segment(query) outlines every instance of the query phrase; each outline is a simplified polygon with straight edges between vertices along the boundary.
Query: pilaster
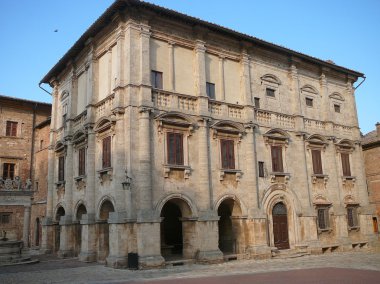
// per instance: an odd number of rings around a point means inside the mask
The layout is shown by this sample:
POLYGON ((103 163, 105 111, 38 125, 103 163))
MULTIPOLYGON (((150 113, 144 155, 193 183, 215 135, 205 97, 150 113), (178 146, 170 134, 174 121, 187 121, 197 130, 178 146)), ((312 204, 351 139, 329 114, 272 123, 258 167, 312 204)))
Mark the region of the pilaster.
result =
POLYGON ((225 78, 224 73, 225 75, 224 67, 224 63, 225 59, 223 56, 219 56, 219 73, 220 91, 219 98, 221 101, 225 101, 225 78))
POLYGON ((208 199, 202 199, 202 206, 200 203, 199 206, 203 209, 212 209, 213 205, 213 189, 210 183, 210 176, 211 170, 209 162, 210 161, 209 152, 209 136, 208 119, 204 118, 199 121, 199 129, 197 130, 199 139, 198 149, 199 165, 198 163, 199 173, 199 191, 204 193, 208 192, 208 199))
POLYGON ((167 88, 170 91, 175 92, 175 68, 174 55, 175 43, 169 41, 168 44, 168 58, 169 72, 168 77, 169 75, 169 81, 168 79, 169 84, 167 88))
POLYGON ((241 62, 241 96, 246 105, 252 105, 251 85, 250 68, 250 61, 249 57, 247 53, 243 53, 242 55, 241 62))

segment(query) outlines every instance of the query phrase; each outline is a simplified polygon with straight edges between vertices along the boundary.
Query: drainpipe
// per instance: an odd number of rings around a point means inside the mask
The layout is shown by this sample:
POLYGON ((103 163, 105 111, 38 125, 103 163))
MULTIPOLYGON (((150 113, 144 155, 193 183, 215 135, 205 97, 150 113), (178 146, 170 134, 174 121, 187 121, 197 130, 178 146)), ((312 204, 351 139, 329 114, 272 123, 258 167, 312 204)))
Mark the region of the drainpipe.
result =
POLYGON ((43 83, 41 81, 38 86, 40 86, 38 87, 47 93, 52 96, 52 93, 51 93, 45 89, 41 86, 43 83))
POLYGON ((365 76, 361 77, 364 79, 360 82, 361 83, 357 85, 359 86, 354 87, 355 90, 359 88, 360 87, 362 83, 365 83, 363 82, 367 79, 366 78, 365 76))

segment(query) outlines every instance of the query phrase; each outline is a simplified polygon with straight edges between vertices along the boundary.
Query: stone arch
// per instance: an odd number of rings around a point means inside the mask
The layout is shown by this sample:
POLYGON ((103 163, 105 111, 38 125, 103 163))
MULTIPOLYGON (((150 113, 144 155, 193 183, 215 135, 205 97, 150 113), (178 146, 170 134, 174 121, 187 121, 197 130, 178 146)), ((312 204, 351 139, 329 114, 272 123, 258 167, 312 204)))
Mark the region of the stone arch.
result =
POLYGON ((64 90, 61 92, 60 99, 62 101, 69 97, 70 94, 68 90, 64 90))
POLYGON ((245 235, 247 234, 245 220, 247 215, 243 215, 243 212, 246 213, 246 209, 244 205, 239 200, 235 195, 229 194, 230 195, 225 195, 221 198, 215 204, 215 208, 219 217, 218 226, 218 245, 220 250, 225 254, 239 254, 244 253, 246 248, 246 244, 245 235))
POLYGON ((287 211, 287 218, 288 228, 289 244, 291 248, 300 241, 299 222, 298 217, 301 213, 301 204, 295 193, 291 189, 287 188, 285 184, 276 184, 269 187, 264 193, 263 198, 261 204, 266 213, 268 221, 268 228, 270 246, 274 246, 273 216, 272 216, 274 207, 279 203, 283 203, 286 207, 287 211))
POLYGON ((59 222, 59 219, 63 216, 65 216, 65 212, 64 205, 62 203, 58 203, 60 204, 57 204, 54 216, 54 220, 58 222, 59 222))
POLYGON ((289 139, 290 137, 290 136, 285 130, 278 128, 275 128, 271 129, 264 134, 264 135, 273 137, 274 138, 276 137, 289 139))
POLYGON ((76 205, 74 210, 75 214, 75 220, 80 221, 81 217, 83 214, 87 214, 87 209, 85 203, 81 200, 79 200, 76 205))
POLYGON ((330 97, 328 98, 337 100, 341 101, 345 101, 344 97, 338 92, 334 92, 328 96, 330 97))
POLYGON ((100 200, 98 204, 97 212, 97 216, 98 220, 102 220, 104 221, 108 219, 108 218, 109 217, 104 215, 115 211, 115 200, 111 197, 107 195, 108 196, 103 196, 100 200), (106 219, 103 218, 107 217, 106 219), (103 209, 104 211, 101 210, 103 209), (108 210, 113 210, 111 211, 108 210), (105 206, 107 207, 104 207, 105 206))
POLYGON ((268 74, 270 73, 266 74, 261 77, 261 81, 265 81, 271 83, 279 85, 281 85, 281 81, 276 75, 272 74, 268 74))
POLYGON ((86 135, 87 137, 85 129, 80 129, 78 130, 73 134, 73 138, 72 140, 74 144, 77 144, 82 142, 86 140, 86 135))
POLYGON ((319 134, 313 134, 309 136, 306 140, 307 142, 315 144, 328 144, 328 143, 327 139, 323 136, 319 134))
POLYGON ((222 196, 215 202, 214 203, 214 210, 217 211, 222 202, 229 199, 235 201, 238 206, 235 208, 234 209, 233 213, 235 213, 239 215, 240 216, 246 216, 248 215, 248 211, 247 208, 243 202, 234 194, 226 194, 222 196))
POLYGON ((195 126, 197 123, 197 121, 192 117, 183 113, 178 112, 174 111, 170 111, 172 112, 168 112, 162 113, 155 117, 156 120, 168 123, 179 123, 193 125, 195 126))
POLYGON ((60 141, 57 141, 54 147, 54 151, 56 152, 60 152, 64 150, 65 148, 65 144, 63 140, 58 140, 60 141))
POLYGON ((173 193, 163 197, 158 201, 156 206, 155 209, 157 216, 160 216, 162 209, 167 202, 170 201, 175 202, 180 208, 184 214, 185 218, 186 217, 196 218, 198 215, 198 210, 197 208, 192 201, 188 196, 182 193, 173 193))
POLYGON ((194 221, 194 208, 190 199, 180 194, 171 194, 160 201, 155 210, 159 210, 161 219, 160 230, 160 237, 161 253, 164 258, 195 258, 196 249, 196 242, 197 238, 196 229, 196 225, 194 221))

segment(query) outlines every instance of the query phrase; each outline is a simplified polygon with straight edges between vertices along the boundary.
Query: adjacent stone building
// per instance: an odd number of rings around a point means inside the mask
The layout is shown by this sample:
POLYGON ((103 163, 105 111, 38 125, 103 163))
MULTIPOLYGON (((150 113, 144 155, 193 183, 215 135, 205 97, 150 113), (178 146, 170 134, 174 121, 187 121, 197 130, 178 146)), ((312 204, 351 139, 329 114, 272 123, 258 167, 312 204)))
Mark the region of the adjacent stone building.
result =
MULTIPOLYGON (((40 219, 45 216, 46 209, 47 181, 46 183, 47 169, 47 163, 44 165, 38 162, 39 168, 36 170, 35 164, 39 159, 42 144, 46 153, 48 153, 46 147, 49 143, 49 134, 50 124, 51 104, 4 96, 0 96, 0 212, 0 237, 6 232, 7 239, 16 240, 24 240, 24 246, 40 244, 41 234, 31 234, 30 225, 32 219, 32 227, 37 218, 40 219), (40 204, 39 214, 35 213, 36 199, 40 204), (45 179, 45 183, 39 186, 39 182, 45 179)), ((47 161, 47 154, 45 158, 47 161)))
POLYGON ((367 179, 369 195, 369 202, 376 207, 376 214, 373 218, 373 226, 374 232, 379 233, 379 225, 378 221, 380 216, 380 123, 377 123, 375 130, 368 133, 362 137, 362 145, 364 157, 365 165, 365 170, 367 179))
POLYGON ((226 258, 261 258, 280 253, 287 249, 300 253, 318 253, 366 247, 373 241, 372 218, 373 210, 368 201, 353 86, 362 73, 302 54, 183 14, 141 1, 125 0, 115 2, 79 39, 40 82, 52 85, 53 106, 49 155, 47 213, 43 223, 43 250, 57 251, 60 256, 78 255, 82 261, 99 261, 115 267, 131 265, 137 253, 139 268, 158 267, 173 259, 189 259, 204 263, 218 262, 226 258))

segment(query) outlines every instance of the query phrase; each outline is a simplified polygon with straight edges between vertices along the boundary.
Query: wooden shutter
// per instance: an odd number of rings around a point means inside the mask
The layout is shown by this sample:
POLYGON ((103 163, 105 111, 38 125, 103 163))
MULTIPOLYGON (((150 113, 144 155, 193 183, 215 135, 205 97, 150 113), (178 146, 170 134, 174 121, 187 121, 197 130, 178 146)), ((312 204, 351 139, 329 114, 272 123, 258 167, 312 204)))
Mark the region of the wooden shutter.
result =
POLYGON ((17 127, 18 123, 16 122, 11 121, 7 121, 6 126, 6 136, 17 136, 17 127))
POLYGON ((350 166, 349 155, 348 153, 341 153, 342 166, 343 172, 343 176, 351 176, 350 166))
POLYGON ((232 140, 228 140, 222 139, 221 142, 221 150, 222 168, 225 169, 235 169, 235 165, 234 148, 234 141, 232 140))
POLYGON ((271 147, 272 161, 272 171, 275 172, 283 172, 283 168, 282 153, 282 147, 280 146, 273 146, 271 147))
POLYGON ((312 154, 313 170, 314 174, 323 174, 322 166, 321 155, 321 151, 319 150, 311 150, 312 154))
POLYGON ((183 145, 183 134, 179 133, 167 133, 167 160, 168 164, 177 165, 182 165, 184 164, 183 145))
POLYGON ((103 162, 102 164, 103 168, 111 167, 111 137, 109 136, 103 139, 103 157, 103 162))
POLYGON ((78 175, 81 176, 85 174, 85 148, 80 148, 79 150, 79 154, 78 161, 79 159, 78 163, 79 161, 78 175))
POLYGON ((58 181, 64 181, 64 156, 60 156, 59 158, 58 169, 58 181))

